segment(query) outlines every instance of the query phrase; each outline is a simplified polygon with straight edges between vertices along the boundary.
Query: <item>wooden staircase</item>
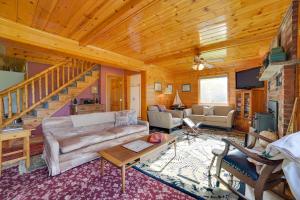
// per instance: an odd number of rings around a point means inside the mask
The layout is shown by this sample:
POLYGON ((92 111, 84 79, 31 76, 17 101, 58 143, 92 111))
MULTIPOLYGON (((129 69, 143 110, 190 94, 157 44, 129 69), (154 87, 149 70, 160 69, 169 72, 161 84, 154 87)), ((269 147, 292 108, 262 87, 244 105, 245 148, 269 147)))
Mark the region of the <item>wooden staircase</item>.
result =
POLYGON ((3 128, 11 124, 16 119, 22 118, 23 123, 23 127, 28 129, 38 127, 41 123, 43 118, 51 116, 67 104, 69 103, 83 91, 96 81, 99 77, 99 72, 95 67, 95 65, 89 62, 78 60, 70 60, 72 61, 61 63, 51 67, 36 75, 20 83, 5 90, 0 93, 0 128, 3 128), (4 104, 7 105, 5 110, 4 104))

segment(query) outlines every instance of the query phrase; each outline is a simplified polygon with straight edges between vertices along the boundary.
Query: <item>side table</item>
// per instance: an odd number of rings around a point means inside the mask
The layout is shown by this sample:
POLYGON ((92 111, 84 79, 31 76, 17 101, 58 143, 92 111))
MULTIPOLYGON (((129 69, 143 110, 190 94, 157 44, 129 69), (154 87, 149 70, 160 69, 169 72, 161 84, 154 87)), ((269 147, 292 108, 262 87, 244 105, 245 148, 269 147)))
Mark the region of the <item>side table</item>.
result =
POLYGON ((27 170, 29 169, 30 165, 30 142, 29 138, 31 134, 31 130, 17 130, 13 131, 0 131, 0 175, 1 177, 2 165, 7 164, 11 164, 17 162, 21 160, 25 160, 27 170), (23 149, 3 154, 3 152, 2 145, 3 141, 9 141, 14 140, 17 139, 23 139, 23 149), (23 152, 23 156, 21 157, 10 160, 3 162, 2 158, 8 156, 19 153, 20 153, 23 152))

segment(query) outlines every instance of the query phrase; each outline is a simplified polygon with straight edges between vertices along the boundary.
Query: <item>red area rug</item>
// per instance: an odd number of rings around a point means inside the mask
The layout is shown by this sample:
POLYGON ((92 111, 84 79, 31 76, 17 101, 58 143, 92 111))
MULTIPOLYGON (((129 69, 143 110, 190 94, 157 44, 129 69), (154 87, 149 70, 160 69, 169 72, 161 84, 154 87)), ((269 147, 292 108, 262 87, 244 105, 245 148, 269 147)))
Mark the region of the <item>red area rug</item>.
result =
POLYGON ((193 198, 158 181, 132 168, 127 170, 126 175, 126 192, 121 194, 121 171, 110 164, 106 162, 105 167, 105 172, 103 177, 100 176, 99 160, 96 160, 73 169, 54 177, 49 177, 48 172, 46 168, 38 169, 30 173, 22 175, 18 175, 18 168, 14 167, 3 171, 0 181, 0 200, 13 199, 15 200, 20 199, 91 199, 131 199, 148 200, 152 199, 159 200, 176 199, 188 200, 193 198))

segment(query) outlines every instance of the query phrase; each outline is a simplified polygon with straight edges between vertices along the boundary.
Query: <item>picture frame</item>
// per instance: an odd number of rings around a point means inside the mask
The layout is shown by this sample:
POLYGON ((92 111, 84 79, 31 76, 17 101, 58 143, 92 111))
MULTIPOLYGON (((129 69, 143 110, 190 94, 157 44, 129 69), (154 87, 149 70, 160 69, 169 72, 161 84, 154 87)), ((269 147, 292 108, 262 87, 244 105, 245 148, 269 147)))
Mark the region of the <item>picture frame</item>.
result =
POLYGON ((191 84, 182 84, 182 92, 191 92, 191 84))
POLYGON ((162 87, 161 82, 155 82, 154 85, 154 91, 159 92, 163 91, 162 90, 162 87))
POLYGON ((168 84, 167 86, 167 90, 171 93, 173 93, 173 85, 172 84, 168 84))

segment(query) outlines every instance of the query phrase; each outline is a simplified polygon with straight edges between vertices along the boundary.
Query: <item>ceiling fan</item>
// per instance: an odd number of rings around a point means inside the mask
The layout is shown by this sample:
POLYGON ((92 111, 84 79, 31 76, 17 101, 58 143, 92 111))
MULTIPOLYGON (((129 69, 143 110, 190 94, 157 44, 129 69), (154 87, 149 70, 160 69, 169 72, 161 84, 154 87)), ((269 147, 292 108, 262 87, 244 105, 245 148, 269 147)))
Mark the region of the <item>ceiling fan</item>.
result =
POLYGON ((208 63, 207 60, 206 60, 202 57, 200 53, 199 54, 194 56, 194 60, 192 68, 194 70, 198 70, 209 69, 214 67, 214 65, 208 63))

